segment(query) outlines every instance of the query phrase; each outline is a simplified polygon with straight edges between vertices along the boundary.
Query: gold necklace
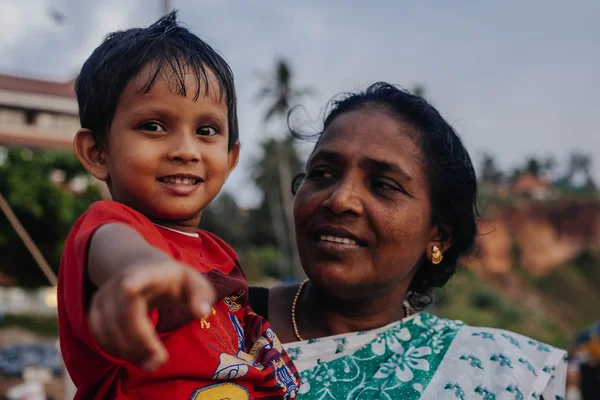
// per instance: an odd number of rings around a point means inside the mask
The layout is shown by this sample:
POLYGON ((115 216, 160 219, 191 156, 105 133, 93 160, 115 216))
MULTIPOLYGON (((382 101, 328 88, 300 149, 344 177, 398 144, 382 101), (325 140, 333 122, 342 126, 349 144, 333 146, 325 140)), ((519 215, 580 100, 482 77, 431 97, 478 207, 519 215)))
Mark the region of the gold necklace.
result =
MULTIPOLYGON (((295 295, 292 305, 291 313, 292 319, 292 323, 294 331, 296 337, 299 341, 303 341, 298 329, 296 319, 296 311, 297 303, 303 288, 310 279, 304 279, 300 284, 295 295)), ((410 316, 411 314, 410 308, 405 304, 403 302, 403 306, 405 314, 405 318, 410 316)))
POLYGON ((299 341, 303 341, 302 337, 300 336, 296 321, 295 312, 296 314, 296 308, 297 302, 304 286, 309 280, 310 279, 304 279, 300 284, 294 298, 291 311, 293 329, 296 336, 299 341))

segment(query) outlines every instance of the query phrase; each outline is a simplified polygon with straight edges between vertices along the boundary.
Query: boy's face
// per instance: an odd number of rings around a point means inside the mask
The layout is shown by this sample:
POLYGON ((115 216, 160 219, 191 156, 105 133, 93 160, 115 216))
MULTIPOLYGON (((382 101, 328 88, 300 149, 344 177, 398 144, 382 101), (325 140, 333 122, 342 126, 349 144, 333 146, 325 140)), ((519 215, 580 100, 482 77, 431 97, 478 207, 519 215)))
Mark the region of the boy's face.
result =
POLYGON ((156 223, 180 230, 195 231, 199 223, 202 210, 216 197, 238 160, 239 144, 228 150, 228 110, 217 79, 211 70, 207 70, 208 83, 203 82, 199 97, 194 100, 197 89, 197 80, 193 73, 186 74, 186 97, 174 92, 168 87, 175 77, 160 75, 149 93, 143 94, 142 89, 148 78, 151 69, 146 68, 128 84, 120 97, 108 135, 108 141, 103 156, 108 176, 107 180, 114 200, 121 202, 143 213, 156 223))

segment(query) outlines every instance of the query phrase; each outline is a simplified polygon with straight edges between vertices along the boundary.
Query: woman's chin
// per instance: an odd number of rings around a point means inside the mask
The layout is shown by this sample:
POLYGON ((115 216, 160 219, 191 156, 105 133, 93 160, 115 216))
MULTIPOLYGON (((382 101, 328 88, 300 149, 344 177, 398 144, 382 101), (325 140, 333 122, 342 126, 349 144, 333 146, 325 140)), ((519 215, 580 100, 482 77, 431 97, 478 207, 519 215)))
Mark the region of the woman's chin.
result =
POLYGON ((364 269, 354 268, 347 265, 328 261, 316 264, 313 268, 306 270, 307 276, 321 288, 331 293, 345 292, 359 286, 364 285, 368 278, 364 274, 364 269))

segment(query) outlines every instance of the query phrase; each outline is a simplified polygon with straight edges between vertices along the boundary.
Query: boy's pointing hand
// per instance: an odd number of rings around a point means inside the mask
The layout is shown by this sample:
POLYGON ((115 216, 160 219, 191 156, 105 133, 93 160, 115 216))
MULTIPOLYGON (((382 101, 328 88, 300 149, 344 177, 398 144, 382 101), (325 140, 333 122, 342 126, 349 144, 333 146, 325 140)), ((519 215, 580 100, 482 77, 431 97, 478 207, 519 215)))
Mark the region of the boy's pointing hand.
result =
POLYGON ((91 331, 99 346, 111 356, 129 361, 149 371, 155 370, 167 361, 168 354, 157 333, 148 313, 151 309, 182 305, 187 306, 196 317, 201 318, 208 315, 215 300, 215 293, 210 282, 202 275, 193 269, 175 261, 165 261, 154 264, 131 266, 102 285, 93 296, 89 313, 89 319, 91 331))

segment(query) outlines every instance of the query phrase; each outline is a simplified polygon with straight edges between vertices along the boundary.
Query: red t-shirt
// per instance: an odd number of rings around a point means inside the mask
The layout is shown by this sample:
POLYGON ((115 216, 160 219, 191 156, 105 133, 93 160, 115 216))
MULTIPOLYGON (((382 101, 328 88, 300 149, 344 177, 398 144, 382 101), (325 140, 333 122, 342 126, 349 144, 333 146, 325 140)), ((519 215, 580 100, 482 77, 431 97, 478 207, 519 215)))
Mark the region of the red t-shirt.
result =
POLYGON ((61 351, 68 371, 77 388, 75 399, 207 399, 294 398, 298 389, 299 377, 295 368, 266 321, 251 310, 248 305, 247 285, 235 253, 224 241, 206 231, 198 231, 198 237, 191 237, 155 225, 142 214, 122 204, 110 200, 94 203, 75 223, 67 239, 60 266, 58 288, 58 308, 61 351), (149 373, 123 360, 107 355, 94 340, 88 322, 88 309, 90 297, 94 289, 87 276, 86 268, 89 243, 96 230, 107 223, 123 223, 136 230, 150 244, 204 274, 212 283, 217 293, 218 300, 209 316, 203 320, 196 320, 187 309, 153 310, 148 314, 169 354, 167 363, 154 372, 149 373))

